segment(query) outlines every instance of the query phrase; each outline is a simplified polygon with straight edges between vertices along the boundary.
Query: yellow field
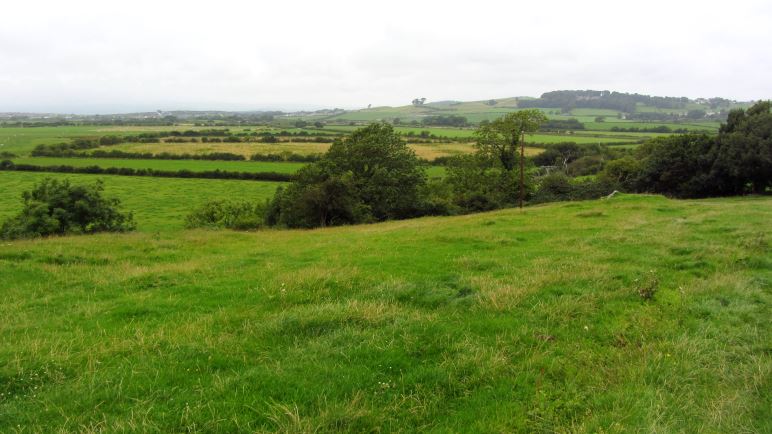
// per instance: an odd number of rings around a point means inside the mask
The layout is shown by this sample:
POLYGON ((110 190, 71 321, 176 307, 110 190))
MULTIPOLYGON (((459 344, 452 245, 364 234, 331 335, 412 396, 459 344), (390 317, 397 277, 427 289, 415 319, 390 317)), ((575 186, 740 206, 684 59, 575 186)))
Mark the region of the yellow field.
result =
MULTIPOLYGON (((130 143, 101 148, 105 150, 117 149, 129 152, 154 153, 166 152, 176 154, 186 153, 191 154, 204 154, 218 152, 228 152, 248 157, 254 154, 278 154, 284 152, 290 152, 303 155, 325 153, 329 147, 331 143, 300 143, 292 142, 270 143, 193 143, 130 143)), ((473 149, 472 143, 451 143, 409 144, 419 157, 430 160, 440 157, 471 153, 473 149)), ((538 148, 526 148, 526 155, 531 156, 543 151, 538 148)))

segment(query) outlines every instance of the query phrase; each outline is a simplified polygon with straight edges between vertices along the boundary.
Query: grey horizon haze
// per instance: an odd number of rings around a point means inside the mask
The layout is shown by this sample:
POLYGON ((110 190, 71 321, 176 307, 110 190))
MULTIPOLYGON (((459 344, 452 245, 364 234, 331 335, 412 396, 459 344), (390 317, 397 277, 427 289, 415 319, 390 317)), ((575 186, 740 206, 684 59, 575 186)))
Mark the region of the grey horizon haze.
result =
POLYGON ((252 2, 225 0, 219 2, 187 1, 34 1, 5 3, 0 31, 0 112, 110 113, 159 110, 287 110, 408 104, 415 96, 435 100, 479 100, 517 96, 537 96, 546 91, 562 89, 614 90, 664 96, 715 97, 746 100, 772 99, 772 2, 759 0, 679 2, 656 0, 636 4, 614 1, 560 1, 523 3, 510 1, 395 1, 384 3, 341 1, 252 2))

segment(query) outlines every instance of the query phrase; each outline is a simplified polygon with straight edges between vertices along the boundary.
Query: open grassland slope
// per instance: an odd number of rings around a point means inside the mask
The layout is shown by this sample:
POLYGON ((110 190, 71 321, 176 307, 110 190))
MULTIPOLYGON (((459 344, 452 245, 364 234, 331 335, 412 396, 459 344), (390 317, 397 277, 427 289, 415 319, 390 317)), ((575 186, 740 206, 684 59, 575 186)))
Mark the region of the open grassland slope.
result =
POLYGON ((770 432, 770 303, 772 299, 772 198, 673 201, 657 196, 624 196, 602 201, 560 204, 449 218, 432 218, 310 231, 269 231, 256 233, 189 231, 69 237, 0 244, 0 431, 253 432, 417 432, 770 432))

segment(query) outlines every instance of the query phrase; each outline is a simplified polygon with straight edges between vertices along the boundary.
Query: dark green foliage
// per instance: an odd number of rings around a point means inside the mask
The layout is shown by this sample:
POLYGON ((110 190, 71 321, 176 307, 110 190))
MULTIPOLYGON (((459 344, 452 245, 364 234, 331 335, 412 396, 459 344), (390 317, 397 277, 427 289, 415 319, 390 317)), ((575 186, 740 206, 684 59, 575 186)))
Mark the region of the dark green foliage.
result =
POLYGON ((610 131, 615 132, 647 133, 645 132, 658 133, 688 133, 689 130, 687 128, 683 128, 673 129, 669 127, 664 125, 660 125, 660 126, 644 128, 638 127, 631 127, 627 128, 615 126, 610 129, 610 131))
POLYGON ((518 106, 524 108, 560 108, 565 111, 569 111, 574 108, 596 108, 617 110, 629 113, 635 112, 637 102, 660 108, 676 109, 685 107, 690 99, 683 97, 661 97, 617 92, 589 90, 564 90, 544 93, 539 99, 523 100, 518 101, 518 106))
POLYGON ((635 191, 636 187, 637 177, 641 170, 641 162, 635 158, 629 156, 610 161, 606 164, 603 170, 599 175, 599 178, 609 183, 617 186, 617 188, 623 191, 635 191))
POLYGON ((241 161, 245 160, 245 156, 226 152, 219 152, 204 154, 175 154, 164 152, 156 154, 149 153, 128 152, 114 149, 112 150, 95 150, 90 153, 81 153, 74 155, 61 155, 64 157, 68 157, 72 156, 76 157, 95 158, 111 158, 134 159, 181 160, 203 160, 226 161, 241 161))
POLYGON ((713 155, 716 145, 716 137, 705 134, 684 134, 655 139, 641 146, 639 153, 641 161, 641 168, 636 181, 639 190, 648 192, 663 193, 679 197, 703 197, 710 196, 716 189, 715 180, 710 175, 714 159, 713 155))
POLYGON ((606 179, 622 181, 625 187, 642 192, 662 193, 676 197, 705 197, 738 195, 751 193, 762 194, 772 185, 772 115, 770 102, 759 102, 747 110, 738 109, 730 111, 727 123, 722 125, 718 136, 703 134, 685 134, 655 139, 638 148, 635 163, 631 160, 615 164, 603 175, 606 179))
POLYGON ((538 182, 538 187, 532 199, 532 203, 542 203, 560 201, 570 200, 572 189, 571 180, 564 172, 556 171, 540 178, 538 182))
POLYGON ((609 194, 617 188, 616 184, 605 179, 595 179, 593 178, 580 180, 571 178, 562 172, 556 171, 540 178, 536 181, 537 187, 531 199, 531 203, 542 203, 560 201, 589 200, 598 199, 609 194))
POLYGON ((276 162, 280 161, 293 162, 313 162, 321 160, 321 154, 312 154, 304 155, 286 151, 278 154, 253 154, 250 158, 251 161, 261 161, 276 162))
POLYGON ((519 159, 519 148, 522 134, 536 132, 548 119, 541 110, 522 110, 517 112, 509 113, 491 122, 483 122, 475 133, 477 142, 476 146, 478 154, 489 159, 497 159, 502 169, 506 171, 513 171, 519 159))
MULTIPOLYGON (((508 206, 513 206, 517 203, 518 195, 518 172, 514 170, 506 170, 501 167, 500 160, 479 153, 474 155, 468 155, 455 157, 448 163, 446 181, 451 186, 455 205, 466 212, 486 211, 508 206)), ((526 191, 530 191, 531 177, 526 175, 526 191)), ((516 154, 514 158, 520 158, 516 154)))
POLYGON ((757 103, 746 111, 740 109, 731 111, 726 124, 722 125, 718 138, 719 148, 715 154, 715 160, 711 176, 720 179, 719 190, 720 194, 740 194, 746 192, 761 193, 772 185, 772 115, 770 111, 772 104, 769 100, 757 103))
POLYGON ((276 197, 272 202, 266 221, 270 223, 289 227, 308 228, 340 225, 367 222, 373 219, 369 207, 359 198, 353 182, 351 174, 338 174, 324 161, 304 167, 298 172, 296 181, 292 183, 283 191, 277 191, 276 197))
MULTIPOLYGON (((474 155, 457 157, 448 162, 447 181, 453 190, 454 205, 466 212, 482 211, 515 205, 519 199, 520 165, 525 171, 526 161, 521 161, 520 147, 522 134, 536 131, 548 119, 540 110, 524 110, 508 114, 491 122, 483 122, 476 132, 476 151, 474 155)), ((524 193, 530 192, 530 176, 524 173, 524 193)))
POLYGON ((426 176, 415 154, 394 131, 392 125, 380 123, 356 130, 350 136, 335 142, 321 160, 305 167, 298 172, 294 181, 288 188, 278 193, 267 220, 291 227, 311 227, 406 218, 419 215, 421 207, 421 187, 426 183, 426 176))
POLYGON ((66 165, 41 166, 26 164, 16 164, 9 160, 0 161, 0 170, 38 172, 67 173, 102 174, 125 176, 142 176, 176 178, 230 179, 245 180, 278 181, 289 181, 293 178, 291 174, 271 172, 239 172, 215 170, 211 171, 200 171, 180 170, 176 171, 149 169, 137 169, 125 167, 111 167, 105 168, 94 165, 94 166, 77 167, 66 165))
POLYGON ((186 227, 191 228, 224 228, 242 230, 258 229, 264 226, 265 210, 265 205, 242 201, 217 200, 208 202, 192 212, 186 218, 186 227))
POLYGON ((603 155, 585 155, 573 161, 566 166, 566 172, 572 176, 584 176, 597 174, 603 167, 605 163, 605 159, 603 155))
POLYGON ((51 178, 46 178, 31 190, 22 194, 24 206, 20 214, 4 222, 0 229, 0 238, 13 239, 54 235, 79 234, 102 232, 123 232, 133 230, 136 226, 131 213, 123 214, 118 209, 120 203, 119 199, 102 197, 103 185, 100 180, 91 185, 71 185, 68 180, 61 181, 51 178))
POLYGON ((566 120, 552 119, 547 121, 541 125, 540 130, 543 131, 554 131, 577 130, 584 130, 585 126, 575 118, 565 119, 566 120))
POLYGON ((451 115, 443 116, 445 115, 436 115, 432 116, 427 116, 422 119, 422 125, 440 126, 463 127, 468 125, 467 118, 463 116, 451 115))
POLYGON ((583 148, 572 142, 567 142, 548 146, 545 151, 537 155, 532 158, 533 162, 538 166, 558 166, 564 168, 566 168, 568 164, 583 156, 585 152, 583 148))

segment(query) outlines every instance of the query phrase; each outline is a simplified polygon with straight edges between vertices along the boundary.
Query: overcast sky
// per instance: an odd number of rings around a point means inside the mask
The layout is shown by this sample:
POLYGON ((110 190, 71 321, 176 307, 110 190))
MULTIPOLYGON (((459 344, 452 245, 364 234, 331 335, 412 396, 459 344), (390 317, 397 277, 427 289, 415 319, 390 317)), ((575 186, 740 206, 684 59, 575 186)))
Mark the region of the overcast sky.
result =
POLYGON ((284 1, 144 1, 60 1, 3 1, 0 31, 0 111, 34 111, 83 113, 186 109, 250 110, 405 105, 416 96, 436 100, 475 100, 525 95, 534 96, 556 89, 605 89, 658 95, 700 97, 718 96, 742 100, 772 98, 772 0, 694 1, 492 1, 284 1))

